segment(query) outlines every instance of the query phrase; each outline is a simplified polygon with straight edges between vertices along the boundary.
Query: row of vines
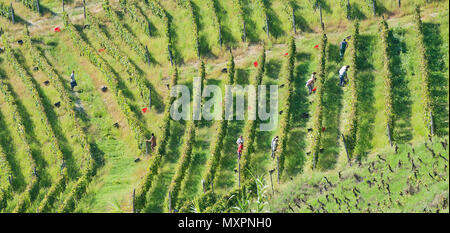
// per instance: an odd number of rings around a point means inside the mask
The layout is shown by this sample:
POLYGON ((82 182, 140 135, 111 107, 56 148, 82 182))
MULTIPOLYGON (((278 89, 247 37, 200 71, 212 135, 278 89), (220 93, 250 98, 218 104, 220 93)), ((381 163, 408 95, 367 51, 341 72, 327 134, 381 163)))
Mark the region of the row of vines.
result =
POLYGON ((289 49, 286 63, 287 63, 284 67, 285 70, 283 74, 286 75, 285 82, 286 80, 286 86, 288 90, 287 95, 285 98, 285 104, 282 108, 282 113, 280 123, 280 132, 278 152, 277 158, 278 164, 278 178, 282 175, 284 168, 284 162, 286 158, 287 154, 287 145, 289 136, 290 124, 291 110, 291 106, 292 98, 294 94, 294 75, 295 61, 296 49, 295 38, 291 36, 288 47, 289 49))
POLYGON ((150 64, 150 56, 147 48, 131 33, 124 27, 120 21, 120 20, 117 15, 111 7, 110 3, 109 5, 109 0, 105 0, 102 5, 103 8, 106 13, 107 17, 110 19, 114 26, 112 32, 113 30, 114 35, 120 38, 133 49, 140 58, 143 61, 149 64, 150 64))
MULTIPOLYGON (((63 83, 58 79, 58 75, 43 55, 32 43, 31 37, 27 33, 25 36, 26 45, 33 60, 37 67, 44 72, 57 91, 63 103, 65 109, 68 114, 70 119, 72 119, 75 130, 75 135, 79 143, 83 149, 82 160, 82 169, 87 168, 92 168, 94 165, 94 160, 91 153, 91 148, 86 135, 81 126, 75 110, 75 105, 68 92, 64 87, 63 83)), ((64 190, 67 180, 62 177, 54 183, 43 199, 38 208, 38 212, 45 212, 49 211, 58 194, 64 190)), ((86 173, 88 169, 82 173, 86 173)))
POLYGON ((348 87, 350 92, 350 107, 349 114, 347 118, 347 122, 346 127, 344 130, 344 136, 345 140, 346 148, 348 152, 348 159, 350 160, 353 156, 358 154, 356 148, 358 137, 357 139, 358 125, 358 88, 357 84, 358 66, 358 60, 357 53, 359 46, 359 24, 357 20, 353 25, 352 32, 352 40, 349 44, 350 56, 350 69, 348 77, 349 81, 348 87))
POLYGON ((94 16, 89 12, 87 12, 88 21, 92 27, 92 28, 97 39, 106 50, 106 52, 110 55, 123 66, 130 78, 130 80, 133 80, 140 94, 141 98, 145 100, 149 99, 150 92, 145 82, 145 78, 141 75, 136 67, 132 62, 128 55, 122 52, 115 43, 108 39, 107 35, 103 32, 100 26, 98 18, 94 16))
POLYGON ((105 81, 111 89, 115 96, 118 104, 122 112, 125 116, 130 127, 134 133, 136 141, 137 141, 141 154, 144 154, 143 145, 144 139, 148 137, 148 132, 142 125, 141 121, 137 117, 136 115, 131 109, 126 98, 118 86, 118 82, 112 69, 108 63, 100 57, 96 51, 85 41, 83 39, 77 30, 71 22, 70 22, 67 14, 63 14, 64 24, 70 35, 75 46, 79 51, 81 55, 86 56, 90 62, 100 70, 103 75, 105 81))
MULTIPOLYGON (((242 179, 243 181, 251 179, 251 155, 255 152, 254 143, 256 137, 257 121, 255 120, 247 120, 245 125, 244 132, 244 141, 246 142, 246 146, 244 147, 243 154, 244 155, 241 159, 241 167, 244 171, 239 175, 242 175, 242 179)), ((266 51, 264 45, 258 59, 259 66, 258 67, 257 74, 250 80, 250 84, 258 88, 261 84, 264 76, 265 70, 266 51)), ((255 108, 252 108, 256 115, 256 111, 258 104, 257 97, 258 95, 258 89, 255 94, 255 99, 256 101, 255 108)))
POLYGON ((130 17, 131 19, 137 23, 143 32, 150 37, 151 36, 150 25, 146 17, 138 7, 136 3, 132 1, 122 0, 120 0, 119 3, 126 16, 130 17))
MULTIPOLYGON (((191 163, 192 157, 193 146, 195 142, 195 136, 199 121, 195 120, 188 122, 187 129, 184 136, 184 143, 180 160, 175 171, 175 175, 172 179, 168 192, 168 196, 166 205, 170 211, 173 209, 178 209, 181 203, 178 199, 179 194, 181 187, 182 182, 188 170, 191 163)), ((205 66, 204 62, 201 60, 199 69, 200 73, 200 81, 201 85, 200 90, 204 89, 203 88, 203 83, 206 77, 205 66)))
MULTIPOLYGON (((384 109, 387 129, 390 140, 392 140, 393 131, 394 131, 394 127, 395 117, 393 111, 393 96, 392 83, 393 75, 391 71, 392 68, 390 55, 389 52, 389 30, 387 22, 383 19, 380 24, 381 34, 381 38, 383 57, 384 87, 385 104, 384 109)), ((392 141, 391 142, 392 147, 392 141)))
POLYGON ((167 57, 168 59, 171 63, 173 66, 173 51, 172 47, 171 26, 171 22, 166 12, 159 2, 155 0, 150 0, 146 1, 146 6, 151 10, 152 14, 158 17, 163 21, 164 25, 164 34, 166 39, 167 47, 167 57))
POLYGON ((434 112, 433 100, 431 95, 430 86, 430 71, 428 62, 427 57, 427 53, 426 48, 424 42, 424 38, 423 25, 420 14, 420 9, 421 8, 417 7, 414 13, 414 22, 417 33, 416 34, 416 44, 419 52, 420 64, 420 80, 422 88, 421 87, 422 92, 421 94, 423 102, 423 111, 424 117, 423 117, 425 125, 429 128, 430 135, 434 135, 434 124, 433 120, 434 112))
POLYGON ((188 12, 192 27, 191 32, 191 37, 194 41, 194 46, 196 50, 197 54, 197 58, 200 59, 201 54, 200 53, 200 48, 199 33, 198 24, 199 26, 197 15, 194 9, 193 4, 191 0, 177 0, 177 3, 179 7, 186 8, 188 12))
MULTIPOLYGON (((217 121, 217 126, 215 136, 210 147, 211 154, 208 160, 205 175, 204 173, 203 179, 205 183, 205 190, 211 190, 216 174, 217 170, 219 166, 224 143, 223 142, 225 138, 227 133, 228 123, 227 119, 222 119, 217 121)), ((234 83, 235 73, 235 65, 234 58, 232 54, 230 54, 230 58, 227 66, 228 76, 225 85, 231 85, 234 83)), ((222 101, 222 116, 225 116, 225 101, 222 101)))
POLYGON ((27 185, 25 191, 19 196, 17 205, 13 212, 23 212, 31 203, 31 199, 37 195, 38 184, 38 180, 37 176, 35 172, 37 168, 30 146, 30 142, 26 134, 25 129, 24 122, 15 103, 14 98, 8 88, 6 84, 1 81, 0 86, 1 92, 3 93, 5 101, 8 105, 12 114, 12 118, 15 124, 15 128, 20 138, 26 154, 29 160, 29 164, 27 172, 31 177, 30 181, 27 185))
MULTIPOLYGON (((40 97, 36 86, 33 81, 32 77, 29 76, 25 70, 22 65, 20 65, 14 54, 12 49, 9 47, 9 43, 5 35, 3 35, 3 41, 7 55, 7 59, 18 75, 26 86, 34 100, 34 102, 42 124, 44 125, 46 130, 45 132, 47 136, 50 140, 50 148, 52 152, 56 157, 54 160, 56 164, 57 163, 61 164, 61 171, 55 184, 51 189, 52 192, 48 192, 47 195, 52 195, 60 189, 55 190, 57 186, 60 186, 64 184, 67 178, 67 169, 64 165, 64 158, 61 149, 60 145, 53 131, 47 115, 46 115, 44 106, 40 97)), ((23 208, 29 207, 25 205, 23 208)), ((49 199, 45 198, 44 201, 49 199)))
MULTIPOLYGON (((171 118, 170 111, 172 105, 175 100, 175 97, 173 97, 169 94, 166 99, 164 114, 160 128, 162 129, 161 135, 159 139, 160 143, 157 147, 156 154, 150 163, 147 169, 147 173, 140 183, 136 192, 135 201, 134 207, 136 212, 140 212, 145 206, 147 201, 146 196, 154 181, 158 175, 163 156, 166 155, 166 148, 169 140, 170 132, 170 124, 171 118)), ((170 89, 172 93, 176 91, 174 87, 178 84, 178 70, 175 65, 169 86, 169 91, 170 89)))

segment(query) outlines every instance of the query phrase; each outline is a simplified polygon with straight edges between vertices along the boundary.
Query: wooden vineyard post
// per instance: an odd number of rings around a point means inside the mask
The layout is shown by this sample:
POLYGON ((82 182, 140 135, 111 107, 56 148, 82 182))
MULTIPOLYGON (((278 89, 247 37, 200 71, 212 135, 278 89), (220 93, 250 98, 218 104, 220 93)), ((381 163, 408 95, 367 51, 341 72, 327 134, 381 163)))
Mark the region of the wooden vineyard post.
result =
POLYGON ((222 47, 222 43, 223 45, 222 40, 222 29, 220 23, 218 27, 219 27, 219 42, 221 47, 222 47))
POLYGON ((246 24, 244 20, 243 25, 243 41, 245 44, 246 40, 246 24))
POLYGON ((169 190, 168 199, 168 205, 169 211, 171 214, 172 211, 172 209, 171 206, 172 208, 171 204, 172 206, 171 199, 171 193, 169 190))
POLYGON ((274 190, 272 176, 273 170, 269 170, 270 179, 272 191, 273 196, 274 194, 274 190))
POLYGON ((389 141, 392 148, 393 145, 392 138, 390 126, 388 123, 387 126, 389 141))
POLYGON ((345 150, 348 161, 350 164, 350 159, 347 146, 346 143, 345 138, 343 134, 341 134, 345 150))
POLYGON ((292 9, 292 17, 293 29, 295 35, 296 33, 296 25, 295 14, 295 10, 293 6, 292 9))
POLYGON ((322 8, 321 4, 319 4, 319 8, 320 18, 320 22, 322 29, 323 31, 324 29, 324 25, 322 15, 322 8))
POLYGON ((13 24, 15 23, 14 10, 12 4, 12 2, 10 6, 11 20, 13 24))
POLYGON ((151 88, 149 88, 149 109, 151 109, 151 88))
POLYGON ((205 180, 203 179, 201 180, 203 191, 204 194, 206 191, 205 180))
POLYGON ((172 67, 174 65, 173 62, 173 58, 172 51, 170 49, 170 45, 168 45, 168 51, 170 60, 172 67))
POLYGON ((351 16, 351 9, 350 2, 349 1, 351 0, 347 0, 347 19, 350 20, 351 16))
POLYGON ((434 134, 434 120, 431 110, 430 113, 430 131, 432 137, 434 134))
POLYGON ((265 16, 266 32, 268 39, 270 39, 269 26, 267 14, 265 16))
POLYGON ((65 11, 64 8, 64 0, 62 0, 62 11, 64 12, 65 11))
POLYGON ((83 7, 84 19, 86 19, 86 5, 85 0, 83 0, 83 7))
POLYGON ((398 8, 401 8, 401 0, 398 0, 398 8))
POLYGON ((279 156, 277 156, 277 183, 280 184, 280 177, 279 162, 279 156))
POLYGON ((149 142, 145 141, 146 149, 146 155, 149 155, 149 152, 148 143, 149 142))
POLYGON ((317 157, 317 152, 316 152, 312 155, 314 156, 313 159, 313 171, 316 167, 317 157))
POLYGON ((136 213, 135 204, 135 189, 133 189, 132 200, 132 209, 133 213, 136 213))
POLYGON ((147 44, 145 48, 146 52, 145 50, 146 55, 145 53, 147 63, 150 65, 150 58, 147 44))
POLYGON ((212 181, 211 183, 211 190, 213 194, 214 192, 214 186, 212 181))
POLYGON ((240 174, 241 174, 240 158, 239 156, 238 158, 238 186, 240 189, 241 185, 241 178, 240 180, 241 176, 240 174))
POLYGON ((373 15, 374 16, 376 16, 376 5, 375 0, 372 0, 373 15))
POLYGON ((39 0, 36 0, 36 8, 38 13, 40 14, 40 7, 39 0))

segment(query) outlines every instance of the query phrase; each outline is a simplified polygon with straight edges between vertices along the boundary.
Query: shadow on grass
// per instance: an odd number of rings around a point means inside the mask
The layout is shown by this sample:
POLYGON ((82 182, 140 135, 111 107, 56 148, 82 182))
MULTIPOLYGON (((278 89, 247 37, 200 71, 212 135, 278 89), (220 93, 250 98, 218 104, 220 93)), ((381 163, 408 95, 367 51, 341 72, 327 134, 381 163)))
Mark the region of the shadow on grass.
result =
POLYGON ((406 143, 413 139, 412 131, 413 133, 411 122, 411 94, 406 77, 406 71, 402 65, 401 56, 402 53, 407 53, 406 43, 404 43, 400 38, 404 36, 399 34, 395 31, 390 30, 388 36, 389 50, 388 52, 391 59, 391 66, 390 68, 392 75, 393 113, 395 117, 395 121, 393 127, 393 138, 400 143, 406 143))
POLYGON ((358 101, 358 116, 357 123, 358 127, 357 134, 357 146, 361 152, 366 152, 372 148, 371 142, 373 137, 373 132, 376 110, 374 107, 375 100, 374 91, 375 86, 373 72, 373 64, 369 61, 371 61, 372 52, 375 48, 377 41, 375 35, 360 35, 360 41, 358 51, 357 67, 358 67, 357 81, 358 101))
POLYGON ((267 16, 269 27, 269 34, 273 36, 276 39, 286 34, 281 27, 282 23, 275 12, 272 7, 272 1, 268 0, 263 0, 263 4, 265 5, 267 16))
POLYGON ((277 80, 279 79, 279 76, 282 65, 282 60, 276 59, 272 59, 266 63, 266 76, 270 78, 270 79, 277 80))
POLYGON ((258 33, 256 29, 257 28, 256 24, 251 18, 251 11, 254 9, 250 9, 250 0, 242 0, 243 16, 245 22, 246 30, 247 42, 253 42, 255 43, 259 41, 259 37, 258 33))
POLYGON ((433 107, 435 128, 436 134, 441 136, 449 134, 449 124, 448 117, 449 119, 448 100, 448 76, 446 76, 445 54, 443 53, 442 48, 444 44, 442 36, 440 32, 440 25, 433 23, 423 23, 424 33, 424 44, 426 48, 426 55, 430 71, 430 90, 433 100, 433 107))
POLYGON ((310 27, 308 22, 307 21, 302 15, 302 9, 295 1, 291 1, 292 5, 293 4, 295 19, 296 28, 301 30, 303 32, 313 32, 313 31, 310 27))
MULTIPOLYGON (((9 130, 6 125, 5 118, 0 110, 0 128, 2 129, 0 132, 0 148, 1 146, 6 157, 7 162, 10 166, 13 178, 11 184, 13 188, 16 192, 20 192, 24 190, 26 186, 25 179, 22 172, 20 170, 19 162, 16 156, 17 151, 16 151, 12 142, 13 140, 11 136, 11 132, 9 130)), ((2 175, 7 175, 6 173, 2 175)))
MULTIPOLYGON (((228 121, 227 133, 223 143, 224 143, 221 158, 219 168, 215 180, 215 190, 220 189, 228 189, 233 187, 233 185, 237 183, 236 176, 234 175, 235 171, 234 170, 237 166, 237 148, 236 141, 239 136, 243 134, 243 129, 245 125, 245 121, 228 121)), ((245 147, 245 141, 244 144, 245 147)))
MULTIPOLYGON (((295 67, 294 80, 293 78, 294 92, 291 101, 291 114, 290 121, 291 129, 287 144, 287 154, 285 162, 285 175, 291 177, 302 172, 304 164, 306 160, 306 152, 305 154, 306 143, 305 139, 307 134, 305 128, 308 119, 303 117, 304 113, 308 113, 309 103, 307 96, 308 94, 305 85, 306 82, 309 77, 310 62, 306 61, 295 67)), ((311 55, 303 54, 309 56, 311 55)))
MULTIPOLYGON (((26 137, 31 150, 31 157, 33 158, 39 177, 39 183, 32 189, 38 189, 42 185, 46 187, 51 185, 51 175, 45 169, 48 165, 44 158, 44 156, 42 153, 41 146, 40 142, 36 139, 37 137, 34 130, 34 126, 32 121, 31 116, 27 111, 24 105, 22 104, 17 95, 10 85, 11 84, 6 84, 11 94, 14 99, 14 103, 10 103, 16 105, 19 114, 22 120, 22 124, 24 125, 26 137)), ((36 192, 31 192, 35 195, 31 197, 32 202, 35 199, 38 193, 36 192)), ((33 169, 32 167, 29 169, 33 169)))
POLYGON ((356 3, 351 4, 351 11, 350 9, 351 15, 351 19, 354 19, 363 20, 367 19, 367 16, 361 10, 360 11, 361 7, 358 3, 354 2, 356 3))
POLYGON ((201 182, 202 176, 202 172, 204 169, 207 159, 208 154, 203 151, 199 151, 194 153, 190 164, 191 164, 184 180, 181 188, 180 203, 194 199, 197 194, 201 191, 201 186, 197 185, 201 182))
POLYGON ((20 16, 16 14, 14 16, 15 23, 17 23, 21 24, 25 26, 30 26, 34 25, 30 23, 20 16))
POLYGON ((77 178, 80 174, 76 164, 76 160, 73 156, 73 152, 67 139, 63 132, 64 132, 61 127, 57 113, 55 112, 53 103, 51 103, 49 98, 44 94, 43 89, 36 81, 27 69, 27 74, 31 77, 32 82, 36 89, 44 107, 44 113, 47 117, 51 128, 60 146, 58 149, 62 152, 63 156, 66 161, 68 172, 68 177, 71 179, 77 178))
MULTIPOLYGON (((338 64, 330 62, 332 61, 338 61, 339 55, 333 59, 329 58, 329 63, 327 67, 328 73, 330 74, 324 83, 323 110, 323 126, 325 130, 322 134, 322 146, 324 150, 320 155, 318 162, 318 167, 324 169, 333 169, 338 159, 340 148, 339 141, 340 132, 339 128, 342 105, 343 92, 342 88, 338 85, 337 80, 338 64)), ((329 49, 336 48, 336 51, 330 52, 329 55, 336 54, 337 46, 330 44, 329 49)))
POLYGON ((180 156, 179 146, 183 143, 180 139, 180 135, 184 135, 185 126, 185 122, 180 121, 180 122, 171 121, 171 131, 166 156, 165 154, 163 158, 159 169, 159 173, 154 181, 151 188, 147 194, 147 205, 144 212, 147 213, 160 213, 164 211, 165 199, 167 195, 168 189, 173 176, 175 172, 175 169, 169 169, 169 167, 176 166, 176 163, 180 156))
POLYGON ((250 75, 251 71, 248 69, 237 68, 236 71, 235 80, 235 84, 242 85, 249 85, 250 81, 250 75))

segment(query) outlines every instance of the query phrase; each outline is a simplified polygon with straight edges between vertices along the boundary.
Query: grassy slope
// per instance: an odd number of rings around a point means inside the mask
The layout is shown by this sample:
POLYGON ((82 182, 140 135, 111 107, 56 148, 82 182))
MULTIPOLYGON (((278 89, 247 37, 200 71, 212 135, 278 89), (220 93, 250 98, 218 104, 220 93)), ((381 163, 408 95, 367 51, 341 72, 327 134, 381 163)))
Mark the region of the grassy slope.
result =
POLYGON ((427 142, 401 146, 397 155, 392 148, 381 149, 379 153, 372 154, 360 166, 356 164, 334 171, 309 173, 296 177, 293 182, 283 185, 282 191, 276 194, 269 204, 270 211, 279 212, 326 212, 374 212, 434 212, 438 210, 442 212, 448 212, 449 183, 448 162, 448 146, 444 149, 440 142, 445 140, 435 138, 433 143, 427 142), (410 154, 417 168, 416 179, 408 154, 410 154), (436 157, 426 148, 425 143, 436 153, 436 157), (386 161, 381 160, 376 156, 381 155, 386 161), (390 165, 392 171, 388 170, 390 165), (443 155, 444 159, 438 155, 443 155), (372 163, 374 168, 370 168, 372 163), (357 179, 355 175, 361 178, 357 179), (326 179, 331 182, 327 183, 326 179))
MULTIPOLYGON (((79 57, 73 52, 71 43, 67 34, 62 32, 61 36, 45 36, 42 40, 49 42, 47 55, 61 75, 66 78, 72 69, 77 70, 79 87, 84 91, 78 94, 86 113, 86 124, 89 128, 89 134, 97 146, 106 163, 92 183, 85 198, 80 202, 78 211, 104 212, 111 211, 130 211, 131 194, 145 171, 147 158, 135 165, 133 161, 137 149, 129 130, 118 109, 112 96, 97 91, 102 84, 101 74, 84 58, 79 57), (120 122, 121 127, 116 129, 111 126, 116 122, 120 122), (51 40, 56 41, 56 46, 50 44, 51 40)), ((303 170, 308 171, 308 157, 306 156, 309 140, 307 132, 308 120, 302 119, 300 114, 309 110, 313 105, 314 96, 307 97, 304 85, 310 74, 317 67, 317 50, 312 47, 318 43, 319 35, 307 31, 318 28, 317 12, 312 11, 308 1, 300 1, 297 13, 298 27, 304 31, 297 41, 298 52, 295 76, 295 88, 293 127, 288 148, 293 154, 287 158, 287 179, 303 170)), ((327 28, 333 28, 333 33, 328 33, 330 48, 330 59, 327 68, 329 79, 326 84, 327 92, 325 98, 328 110, 325 115, 326 127, 322 168, 342 167, 343 150, 337 137, 342 124, 335 115, 341 114, 342 119, 346 113, 340 111, 345 105, 346 95, 335 84, 337 71, 341 65, 335 59, 338 44, 347 31, 342 9, 329 7, 324 9, 324 18, 327 28)), ((156 17, 147 13, 148 18, 155 28, 156 32, 149 41, 133 22, 125 21, 128 28, 148 47, 152 57, 157 62, 150 67, 139 61, 133 51, 118 38, 113 39, 131 58, 143 72, 162 100, 166 95, 165 78, 168 74, 164 40, 161 34, 161 21, 156 17)), ((410 112, 401 110, 403 115, 400 120, 404 125, 398 134, 407 139, 409 135, 405 135, 409 128, 413 128, 414 141, 420 140, 426 134, 417 111, 420 107, 420 97, 413 94, 418 88, 415 75, 418 63, 414 54, 407 51, 398 55, 399 64, 403 64, 406 74, 398 74, 411 92, 411 101, 407 103, 407 89, 399 95, 406 99, 399 103, 411 104, 410 112)), ((280 22, 280 28, 270 27, 273 45, 269 43, 267 64, 268 68, 264 80, 266 84, 282 84, 279 73, 284 62, 283 57, 285 46, 274 43, 283 43, 290 29, 290 22, 280 1, 270 2, 271 7, 268 13, 274 22, 280 22)), ((224 8, 219 13, 224 32, 224 40, 227 45, 240 46, 234 51, 237 62, 238 77, 244 82, 252 73, 252 63, 256 58, 255 45, 241 45, 237 22, 230 0, 219 2, 224 8)), ((186 10, 175 6, 175 2, 163 2, 164 6, 173 19, 173 30, 175 34, 175 48, 178 60, 186 64, 181 69, 181 83, 186 82, 196 74, 196 69, 191 67, 195 61, 195 52, 190 45, 191 41, 182 39, 190 36, 190 23, 180 15, 187 15, 186 10)), ((216 40, 215 32, 208 18, 212 13, 198 1, 194 0, 194 5, 200 17, 200 37, 210 53, 206 53, 208 78, 210 83, 221 83, 220 69, 224 67, 227 57, 225 49, 221 50, 212 42, 216 40)), ((182 187, 184 198, 189 199, 201 192, 201 176, 206 159, 209 153, 210 135, 214 133, 214 127, 203 127, 198 134, 193 156, 193 164, 182 187)), ((227 149, 220 174, 219 192, 225 192, 237 184, 233 170, 236 166, 235 146, 234 142, 243 127, 239 122, 232 122, 227 139, 227 149)), ((377 40, 372 40, 364 51, 373 69, 367 70, 368 85, 373 85, 373 89, 364 90, 375 101, 366 100, 365 108, 370 110, 372 106, 379 111, 382 106, 383 97, 379 80, 376 73, 381 64, 377 54, 377 40)), ((161 169, 163 173, 158 182, 158 186, 151 192, 153 203, 149 205, 149 211, 160 211, 163 198, 178 158, 177 151, 181 142, 171 143, 170 154, 161 169)), ((277 132, 273 132, 258 132, 255 158, 252 163, 257 171, 262 174, 275 165, 269 159, 270 140, 277 132)), ((387 140, 383 128, 379 123, 383 122, 381 111, 367 113, 366 128, 371 129, 372 134, 365 137, 374 150, 384 147, 387 140)), ((253 11, 253 1, 244 1, 244 9, 250 13, 246 17, 247 23, 256 25, 248 31, 250 41, 265 40, 264 26, 257 13, 253 11)), ((425 13, 424 21, 440 23, 440 32, 443 41, 439 44, 448 68, 448 20, 444 20, 448 12, 448 6, 447 13, 439 13, 438 17, 425 13)), ((411 21, 410 15, 399 18, 393 18, 389 23, 391 27, 405 26, 406 30, 394 29, 394 34, 410 48, 414 47, 414 37, 407 23, 411 21)), ((136 88, 126 80, 126 76, 119 64, 106 54, 102 54, 124 81, 132 96, 136 96, 136 88)), ((158 135, 159 130, 158 126, 159 112, 153 111, 149 114, 142 116, 146 126, 158 135)), ((61 24, 60 20, 51 21, 51 13, 47 12, 41 17, 50 20, 46 25, 30 28, 34 36, 51 30, 53 25, 61 24)), ((412 8, 408 1, 400 14, 392 1, 381 1, 394 17, 410 13, 412 8)), ((364 22, 362 28, 363 39, 376 35, 377 22, 370 20, 364 22)), ((15 3, 16 13, 34 22, 41 18, 34 14, 15 3)), ((60 13, 60 2, 41 0, 42 4, 53 12, 60 13)), ((88 29, 85 34, 89 41, 96 48, 100 48, 88 29)), ((371 18, 370 8, 365 6, 360 8, 367 18, 371 18)), ((71 148, 70 142, 63 144, 76 156, 78 148, 71 148)), ((53 102, 55 95, 50 90, 46 90, 48 96, 53 102)), ((140 101, 132 101, 138 112, 141 105, 140 101)), ((180 132, 182 125, 175 125, 173 133, 180 132)), ((71 14, 74 18, 81 13, 79 8, 71 14)), ((280 93, 281 107, 285 90, 281 88, 280 93)), ((66 9, 73 10, 74 4, 67 4, 66 9)), ((446 79, 448 88, 448 72, 442 74, 446 79)), ((65 138, 70 138, 70 132, 64 132, 65 138)), ((89 6, 94 10, 98 8, 95 3, 89 6)), ((433 10, 437 3, 433 3, 428 9, 433 10)), ((96 10, 96 14, 103 15, 102 10, 96 10)), ((19 99, 24 100, 25 96, 19 93, 19 99)), ((448 113, 448 101, 446 108, 448 113)))

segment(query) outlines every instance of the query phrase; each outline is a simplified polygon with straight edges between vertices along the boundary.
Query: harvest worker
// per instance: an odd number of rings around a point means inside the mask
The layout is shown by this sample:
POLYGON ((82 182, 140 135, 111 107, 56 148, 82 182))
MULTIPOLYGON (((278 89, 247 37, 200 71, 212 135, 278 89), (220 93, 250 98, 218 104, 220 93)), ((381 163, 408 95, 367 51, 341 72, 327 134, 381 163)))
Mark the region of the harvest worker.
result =
POLYGON ((347 43, 345 37, 342 42, 340 44, 340 59, 342 60, 344 56, 346 48, 347 48, 347 43))
POLYGON ((306 87, 308 88, 309 92, 310 95, 312 92, 312 90, 314 86, 314 84, 316 80, 316 72, 313 72, 311 77, 306 83, 306 87))
POLYGON ((272 150, 272 152, 271 157, 274 158, 276 150, 277 150, 278 142, 278 136, 275 136, 272 140, 271 146, 272 150))
POLYGON ((240 145, 238 144, 243 144, 244 142, 242 134, 237 140, 236 143, 236 144, 240 145))
POLYGON ((70 77, 71 79, 70 83, 71 87, 72 92, 74 88, 76 85, 77 87, 77 83, 74 76, 74 72, 73 70, 70 77))
POLYGON ((150 142, 151 144, 151 149, 153 153, 155 151, 156 143, 156 136, 155 138, 154 133, 152 133, 152 135, 150 139, 145 142, 150 142))
POLYGON ((237 154, 238 156, 239 161, 240 159, 242 154, 243 148, 243 143, 240 143, 238 146, 237 154))
POLYGON ((347 77, 347 72, 350 66, 348 64, 347 66, 343 66, 339 71, 340 84, 338 85, 343 86, 344 86, 345 82, 345 78, 347 77))

